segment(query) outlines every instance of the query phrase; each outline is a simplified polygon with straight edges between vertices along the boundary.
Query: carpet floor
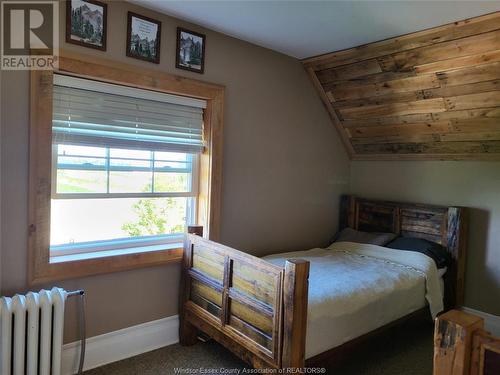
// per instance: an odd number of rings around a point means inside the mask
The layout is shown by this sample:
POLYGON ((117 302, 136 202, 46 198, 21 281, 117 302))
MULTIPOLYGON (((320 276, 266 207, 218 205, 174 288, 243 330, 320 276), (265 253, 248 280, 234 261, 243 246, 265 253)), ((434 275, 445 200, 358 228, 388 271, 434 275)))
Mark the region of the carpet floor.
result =
MULTIPOLYGON (((343 357, 341 361, 334 366, 330 365, 325 366, 327 374, 356 375, 432 375, 433 337, 433 328, 431 322, 407 322, 361 344, 343 357)), ((199 343, 193 346, 183 347, 177 344, 146 353, 85 372, 85 375, 161 375, 190 373, 195 374, 239 374, 238 370, 245 368, 245 364, 231 353, 213 341, 199 343), (190 372, 181 372, 180 369, 203 369, 190 372)))

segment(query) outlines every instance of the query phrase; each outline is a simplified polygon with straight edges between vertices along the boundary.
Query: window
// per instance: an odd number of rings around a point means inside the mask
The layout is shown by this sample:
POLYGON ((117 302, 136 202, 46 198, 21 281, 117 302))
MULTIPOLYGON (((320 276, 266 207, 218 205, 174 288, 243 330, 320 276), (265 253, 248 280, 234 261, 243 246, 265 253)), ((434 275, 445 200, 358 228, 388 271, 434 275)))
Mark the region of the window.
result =
POLYGON ((30 71, 30 136, 28 256, 29 284, 35 284, 179 262, 183 253, 176 233, 180 226, 191 222, 204 227, 204 236, 217 241, 220 228, 220 201, 222 174, 222 142, 224 87, 218 85, 111 61, 60 51, 58 72, 37 70, 30 71), (141 213, 154 211, 149 202, 155 202, 162 220, 149 231, 137 219, 141 213), (123 213, 111 206, 117 202, 129 212, 129 218, 122 220, 123 213), (161 202, 176 208, 164 217, 161 202), (146 201, 135 211, 134 206, 140 199, 146 201), (105 211, 113 220, 104 220, 105 211), (115 227, 104 227, 112 222, 115 227))
POLYGON ((52 261, 63 261, 76 254, 97 253, 107 255, 112 251, 151 251, 180 247, 186 226, 195 223, 198 191, 199 155, 203 148, 202 129, 203 101, 179 97, 65 76, 54 75, 52 168, 50 254, 52 261))
POLYGON ((165 248, 165 244, 180 245, 186 225, 195 224, 197 187, 197 155, 177 152, 167 152, 58 144, 54 148, 53 192, 51 206, 51 256, 57 256, 95 251, 153 245, 157 248, 165 248))

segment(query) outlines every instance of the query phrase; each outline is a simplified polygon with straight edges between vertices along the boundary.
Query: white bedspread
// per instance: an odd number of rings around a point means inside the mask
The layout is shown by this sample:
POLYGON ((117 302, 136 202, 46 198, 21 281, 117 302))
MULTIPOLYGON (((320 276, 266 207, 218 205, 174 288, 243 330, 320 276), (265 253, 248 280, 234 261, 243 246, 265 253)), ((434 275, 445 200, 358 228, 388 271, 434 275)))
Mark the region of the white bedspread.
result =
POLYGON ((283 266, 286 259, 299 258, 310 262, 308 319, 306 345, 306 359, 335 347, 391 322, 425 306, 427 300, 433 317, 443 309, 443 298, 436 266, 432 259, 420 253, 396 250, 379 246, 346 242, 336 242, 326 249, 314 249, 305 251, 277 254, 264 257, 268 261, 277 265, 283 266))

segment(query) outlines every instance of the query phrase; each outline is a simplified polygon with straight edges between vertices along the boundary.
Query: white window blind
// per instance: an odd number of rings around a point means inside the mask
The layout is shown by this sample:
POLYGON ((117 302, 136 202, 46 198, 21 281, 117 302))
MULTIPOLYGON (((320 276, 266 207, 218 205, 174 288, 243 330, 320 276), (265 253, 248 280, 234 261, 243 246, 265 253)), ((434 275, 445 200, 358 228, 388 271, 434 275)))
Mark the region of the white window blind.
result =
POLYGON ((203 148, 203 110, 206 106, 206 101, 161 93, 55 74, 53 96, 53 139, 54 143, 98 145, 112 147, 149 149, 159 151, 175 151, 193 153, 201 152, 203 148))

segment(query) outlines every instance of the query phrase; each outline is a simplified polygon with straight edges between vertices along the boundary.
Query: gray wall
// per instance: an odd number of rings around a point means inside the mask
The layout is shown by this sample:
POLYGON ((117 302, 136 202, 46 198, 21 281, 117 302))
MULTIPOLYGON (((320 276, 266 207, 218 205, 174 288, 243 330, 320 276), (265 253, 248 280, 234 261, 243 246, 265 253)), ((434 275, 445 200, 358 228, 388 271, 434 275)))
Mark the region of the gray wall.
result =
POLYGON ((467 255, 465 301, 466 306, 500 316, 500 162, 445 162, 439 161, 417 162, 389 162, 351 162, 351 193, 366 197, 447 205, 454 205, 470 207, 470 225, 467 255))
MULTIPOLYGON (((0 141, 2 138, 2 131, 3 117, 5 112, 2 109, 2 104, 1 106, 3 94, 2 75, 2 70, 0 70, 0 141)), ((0 292, 2 289, 2 244, 1 215, 0 216, 0 292)), ((2 203, 2 193, 1 195, 2 187, 2 153, 1 140, 0 143, 0 213, 1 213, 2 203)))
MULTIPOLYGON (((336 230, 339 195, 348 189, 349 163, 344 150, 314 89, 299 61, 272 51, 232 38, 123 2, 108 2, 108 52, 103 52, 64 43, 64 35, 60 35, 62 48, 85 54, 98 56, 147 68, 226 85, 221 242, 257 254, 308 248, 324 244, 336 230), (161 63, 157 65, 125 57, 127 13, 128 9, 162 21, 161 63), (202 75, 175 69, 175 42, 177 26, 184 26, 207 34, 206 73, 202 75)), ((5 121, 2 136, 2 239, 2 266, 1 271, 2 295, 27 291, 27 229, 29 90, 29 76, 27 72, 3 72, 2 77, 2 115, 5 121)), ((93 336, 177 313, 179 264, 144 269, 53 283, 69 289, 83 288, 87 290, 88 335, 93 336)), ((74 341, 77 336, 77 318, 74 304, 70 301, 67 313, 65 341, 74 341)), ((64 7, 61 11, 61 30, 64 30, 64 7)))

